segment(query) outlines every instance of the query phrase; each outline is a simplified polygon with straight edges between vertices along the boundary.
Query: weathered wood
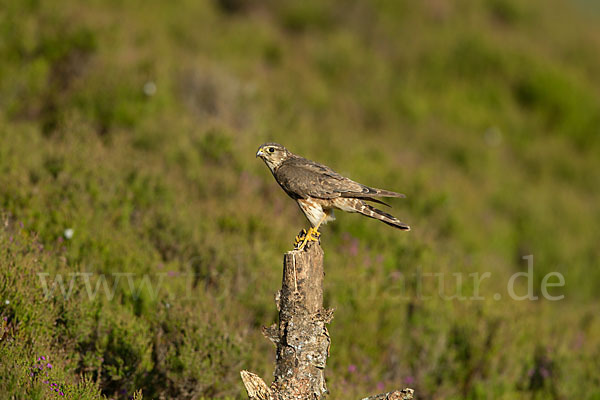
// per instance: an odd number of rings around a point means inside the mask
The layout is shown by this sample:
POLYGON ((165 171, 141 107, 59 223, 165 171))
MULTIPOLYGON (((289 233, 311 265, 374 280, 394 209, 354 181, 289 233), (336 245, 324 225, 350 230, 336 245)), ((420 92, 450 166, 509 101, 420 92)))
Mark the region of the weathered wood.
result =
POLYGON ((414 399, 413 395, 415 390, 409 388, 405 388, 407 389, 398 390, 391 392, 376 395, 372 396, 362 399, 363 400, 409 400, 414 399))
MULTIPOLYGON (((275 300, 279 313, 279 323, 263 329, 262 333, 276 345, 276 354, 275 380, 270 387, 258 376, 247 371, 240 372, 250 400, 319 400, 327 391, 324 375, 324 370, 329 353, 330 339, 326 326, 332 319, 333 310, 323 310, 323 251, 317 242, 309 242, 303 250, 294 250, 284 254, 282 288, 277 292, 275 300)), ((405 389, 366 398, 370 400, 406 400, 414 398, 412 389, 405 389)))
POLYGON ((318 399, 327 392, 324 375, 330 340, 325 324, 331 320, 332 311, 323 310, 323 251, 318 243, 310 243, 303 251, 296 250, 285 253, 282 286, 279 296, 279 318, 275 380, 272 387, 285 399, 318 399))
POLYGON ((323 251, 318 243, 311 242, 302 250, 294 250, 284 254, 282 286, 276 295, 276 302, 279 313, 279 323, 268 328, 263 328, 262 333, 276 345, 276 364, 274 381, 269 388, 260 377, 247 371, 242 371, 241 375, 250 399, 265 400, 293 400, 320 399, 327 391, 324 375, 324 370, 329 352, 330 338, 325 325, 332 319, 333 310, 323 310, 323 251))
POLYGON ((243 382, 248 394, 250 400, 274 400, 273 394, 271 390, 261 378, 257 375, 244 370, 240 372, 240 374, 243 382))

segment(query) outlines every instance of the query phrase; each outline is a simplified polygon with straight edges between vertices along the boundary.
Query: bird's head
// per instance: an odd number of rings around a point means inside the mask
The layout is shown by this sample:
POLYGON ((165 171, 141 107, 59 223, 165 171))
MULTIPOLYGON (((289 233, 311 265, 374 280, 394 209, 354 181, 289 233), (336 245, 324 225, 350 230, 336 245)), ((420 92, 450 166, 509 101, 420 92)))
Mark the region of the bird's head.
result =
POLYGON ((261 158, 267 165, 272 172, 275 172, 280 165, 292 155, 285 147, 279 144, 275 143, 265 143, 259 147, 256 156, 261 158))

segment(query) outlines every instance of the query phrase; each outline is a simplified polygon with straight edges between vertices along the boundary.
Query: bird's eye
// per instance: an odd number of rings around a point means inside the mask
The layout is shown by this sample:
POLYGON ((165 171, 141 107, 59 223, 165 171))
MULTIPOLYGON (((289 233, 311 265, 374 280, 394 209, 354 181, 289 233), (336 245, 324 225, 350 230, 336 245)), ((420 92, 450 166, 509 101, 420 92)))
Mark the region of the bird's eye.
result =
POLYGON ((272 153, 276 150, 272 147, 271 147, 267 150, 271 153, 272 153))

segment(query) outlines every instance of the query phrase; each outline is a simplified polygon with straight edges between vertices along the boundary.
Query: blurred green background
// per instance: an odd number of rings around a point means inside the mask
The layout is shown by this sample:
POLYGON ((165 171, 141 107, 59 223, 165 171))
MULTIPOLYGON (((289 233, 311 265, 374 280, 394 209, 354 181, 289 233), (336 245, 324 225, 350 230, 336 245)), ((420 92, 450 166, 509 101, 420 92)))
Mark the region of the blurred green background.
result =
MULTIPOLYGON (((254 154, 259 144, 275 140, 364 184, 404 192, 408 199, 394 200, 392 212, 414 229, 406 234, 367 218, 338 213, 338 221, 323 228, 326 305, 337 309, 329 330, 333 342, 326 372, 331 399, 354 399, 406 386, 416 389, 418 399, 600 399, 600 267, 600 8, 594 0, 422 0, 350 0, 78 1, 0 0, 0 318, 0 390, 3 398, 127 399, 141 388, 145 399, 245 398, 238 371, 248 369, 271 381, 275 351, 259 329, 278 320, 273 298, 280 284, 282 255, 307 221, 254 154), (527 270, 526 254, 534 256, 533 291, 538 301, 517 301, 507 296, 507 283, 513 274, 527 270), (566 285, 548 290, 564 300, 546 301, 540 288, 546 273, 562 273, 566 285), (42 272, 50 288, 62 276, 66 287, 75 275, 71 296, 44 296, 42 272), (483 300, 469 300, 475 289, 469 274, 491 274, 478 289, 483 300), (135 291, 115 273, 129 273, 135 285, 162 283, 157 295, 148 285, 135 291), (100 295, 89 297, 83 279, 90 272, 91 288, 98 284, 100 295), (101 276, 115 289, 114 297, 103 295, 101 276), (468 299, 447 299, 457 292, 468 299)), ((528 282, 520 277, 515 291, 525 294, 528 282)))

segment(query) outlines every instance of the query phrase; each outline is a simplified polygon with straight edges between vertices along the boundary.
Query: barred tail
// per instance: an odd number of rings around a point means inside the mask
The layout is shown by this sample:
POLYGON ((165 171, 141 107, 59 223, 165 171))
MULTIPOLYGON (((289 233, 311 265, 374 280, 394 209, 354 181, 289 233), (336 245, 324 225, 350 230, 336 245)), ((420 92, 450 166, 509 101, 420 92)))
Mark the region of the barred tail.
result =
POLYGON ((368 217, 372 218, 377 219, 391 226, 402 230, 409 231, 410 227, 393 216, 368 204, 361 200, 358 200, 356 211, 368 217))

